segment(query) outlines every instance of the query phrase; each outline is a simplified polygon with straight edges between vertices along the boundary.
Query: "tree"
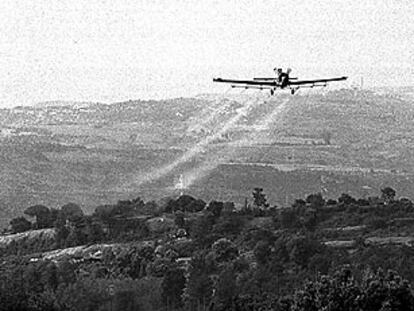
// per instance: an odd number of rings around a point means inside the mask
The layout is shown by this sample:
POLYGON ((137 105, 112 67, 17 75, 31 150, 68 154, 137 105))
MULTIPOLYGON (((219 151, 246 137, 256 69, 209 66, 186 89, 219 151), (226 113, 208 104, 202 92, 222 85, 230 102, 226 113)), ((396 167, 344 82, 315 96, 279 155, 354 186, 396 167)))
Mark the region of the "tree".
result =
POLYGON ((329 199, 326 201, 326 205, 331 206, 338 204, 337 203, 337 201, 333 199, 329 199))
POLYGON ((60 263, 58 267, 58 272, 57 272, 59 280, 59 283, 65 283, 69 284, 75 282, 76 280, 76 274, 75 272, 76 268, 69 258, 63 258, 60 263))
POLYGON ((54 220, 55 219, 51 219, 51 211, 46 206, 42 205, 35 205, 26 209, 24 212, 26 215, 37 218, 36 219, 36 228, 40 229, 45 228, 49 228, 53 226, 54 220))
POLYGON ((306 282, 303 290, 299 290, 295 292, 292 303, 289 309, 291 311, 325 310, 351 311, 355 311, 359 310, 359 296, 362 294, 355 281, 352 277, 349 270, 346 270, 332 277, 326 276, 321 276, 317 282, 306 282))
POLYGON ((365 273, 362 281, 358 282, 353 276, 349 269, 344 269, 331 276, 321 276, 315 281, 309 281, 305 283, 304 288, 295 292, 292 300, 284 300, 287 305, 284 310, 294 311, 323 310, 354 311, 365 310, 370 311, 379 310, 383 311, 388 310, 401 310, 414 311, 414 296, 408 282, 393 271, 389 271, 385 274, 380 270, 374 273, 369 271, 365 273))
POLYGON ((368 200, 363 198, 359 198, 356 203, 357 203, 358 206, 369 206, 369 202, 368 200))
POLYGON ((248 247, 252 250, 258 243, 263 242, 268 245, 269 245, 273 244, 276 239, 273 230, 268 229, 260 227, 254 227, 250 228, 247 228, 242 232, 238 238, 239 241, 242 241, 243 245, 243 246, 248 247))
POLYGON ((180 228, 185 228, 185 222, 184 213, 181 211, 177 211, 175 214, 174 222, 177 227, 180 228))
POLYGON ((84 230, 86 234, 88 243, 96 243, 100 242, 104 239, 105 235, 104 231, 103 230, 103 224, 97 220, 92 218, 87 218, 87 224, 84 230))
POLYGON ((76 219, 84 216, 84 214, 80 206, 74 203, 70 203, 63 205, 61 208, 61 213, 63 214, 64 218, 65 219, 74 220, 76 219))
POLYGON ((203 210, 206 204, 203 200, 197 199, 191 196, 187 195, 181 195, 178 199, 174 200, 173 199, 169 200, 165 208, 165 212, 171 213, 179 210, 185 212, 197 212, 203 210))
POLYGON ((175 202, 175 207, 173 211, 179 210, 184 211, 186 211, 186 207, 187 207, 193 202, 196 200, 194 197, 187 195, 181 195, 175 202))
POLYGON ((296 199, 294 203, 292 205, 293 208, 302 209, 306 207, 306 201, 302 199, 296 199))
POLYGON ((318 273, 327 274, 331 265, 332 260, 331 255, 332 257, 332 253, 324 252, 320 252, 322 253, 317 253, 311 257, 310 257, 309 261, 308 268, 311 271, 315 274, 318 273))
POLYGON ((224 215, 218 219, 213 228, 213 233, 225 237, 233 236, 237 236, 242 230, 245 224, 246 220, 244 216, 235 214, 236 215, 224 215))
POLYGON ((149 201, 145 203, 145 206, 143 210, 144 213, 149 214, 156 216, 158 216, 163 213, 160 210, 160 209, 158 205, 155 201, 149 201))
POLYGON ((185 285, 186 280, 182 269, 172 268, 167 271, 161 285, 162 290, 161 295, 164 303, 167 307, 167 309, 171 308, 177 308, 181 307, 183 303, 182 296, 184 291, 185 285))
POLYGON ((208 205, 206 209, 213 214, 214 217, 220 217, 221 211, 223 210, 223 206, 224 206, 223 202, 213 201, 211 201, 208 205))
POLYGON ((67 247, 72 247, 85 244, 86 242, 85 236, 84 236, 78 228, 73 228, 73 229, 69 231, 69 233, 66 238, 65 245, 67 247))
POLYGON ((404 208, 404 209, 408 211, 412 210, 414 205, 413 206, 413 202, 410 199, 406 198, 400 198, 399 201, 399 205, 404 208))
POLYGON ((120 289, 122 290, 118 290, 115 292, 114 303, 114 308, 115 310, 124 311, 133 311, 140 310, 140 306, 138 300, 136 296, 137 293, 132 289, 120 289))
POLYGON ((1 265, 0 284, 0 310, 4 311, 9 310, 27 310, 28 308, 27 302, 28 298, 28 294, 24 287, 26 281, 24 277, 25 263, 18 259, 17 262, 7 262, 5 266, 1 265))
POLYGON ((236 280, 237 278, 232 265, 226 265, 221 271, 218 277, 213 295, 214 299, 213 300, 215 310, 233 310, 232 304, 237 292, 236 280))
POLYGON ((147 269, 147 273, 152 276, 157 277, 164 277, 167 272, 171 269, 172 264, 171 259, 163 257, 161 258, 155 258, 152 262, 148 264, 147 269))
POLYGON ((88 278, 80 278, 72 283, 60 284, 56 291, 56 304, 58 310, 101 310, 106 301, 106 294, 103 289, 101 284, 100 284, 95 280, 88 278))
POLYGON ((58 286, 59 282, 58 277, 58 269, 55 263, 51 262, 45 262, 45 264, 42 268, 41 273, 42 283, 48 288, 54 291, 58 286))
POLYGON ((11 229, 13 233, 18 233, 30 230, 32 224, 26 218, 22 217, 19 217, 12 219, 10 222, 11 229))
POLYGON ((222 214, 228 215, 232 213, 235 209, 235 205, 234 202, 225 202, 224 201, 223 206, 222 214))
POLYGON ((255 257, 257 262, 261 264, 265 264, 268 260, 270 256, 271 252, 270 246, 269 246, 268 242, 263 241, 259 241, 256 245, 253 251, 255 257))
POLYGON ((396 191, 390 187, 386 187, 382 189, 381 190, 381 198, 384 200, 385 204, 388 204, 394 201, 396 195, 396 191))
POLYGON ((321 193, 318 193, 314 194, 307 195, 306 202, 309 203, 311 208, 319 208, 324 206, 325 205, 325 201, 321 193))
POLYGON ((212 280, 209 276, 205 270, 206 266, 204 258, 202 255, 197 255, 192 258, 191 265, 189 269, 189 273, 184 291, 184 298, 186 307, 190 310, 199 310, 201 305, 205 307, 209 305, 213 294, 213 284, 212 280))
POLYGON ((259 208, 268 208, 269 206, 269 204, 267 202, 266 196, 263 192, 263 188, 254 188, 254 190, 252 194, 254 199, 254 205, 259 208))
POLYGON ((190 234, 192 238, 202 245, 207 244, 211 241, 212 237, 211 235, 211 231, 215 222, 215 218, 211 213, 207 213, 197 218, 192 224, 190 230, 190 234))
POLYGON ((310 258, 316 254, 321 252, 323 250, 323 246, 316 240, 312 239, 308 237, 298 236, 294 236, 287 242, 286 246, 287 252, 288 250, 290 260, 302 267, 307 268, 310 258))
POLYGON ((342 193, 340 197, 338 198, 338 202, 340 203, 344 203, 345 205, 356 204, 357 202, 357 200, 350 195, 346 193, 342 193))
POLYGON ((55 239, 56 243, 56 247, 61 248, 66 247, 66 240, 70 232, 66 225, 66 221, 63 215, 61 214, 60 213, 54 223, 55 230, 56 234, 55 239))
POLYGON ((230 261, 234 259, 238 256, 238 250, 235 244, 231 241, 225 238, 221 238, 212 244, 212 252, 214 255, 215 260, 219 263, 221 262, 230 261))
POLYGON ((307 210, 301 218, 301 222, 304 228, 309 231, 314 231, 318 222, 318 218, 316 213, 312 210, 307 210))
POLYGON ((283 210, 280 215, 280 222, 282 227, 285 228, 296 228, 300 227, 301 224, 300 223, 299 218, 296 211, 292 209, 285 209, 287 210, 283 210))
POLYGON ((206 204, 207 203, 200 199, 197 199, 189 204, 186 209, 189 212, 197 212, 201 211, 205 208, 206 204))

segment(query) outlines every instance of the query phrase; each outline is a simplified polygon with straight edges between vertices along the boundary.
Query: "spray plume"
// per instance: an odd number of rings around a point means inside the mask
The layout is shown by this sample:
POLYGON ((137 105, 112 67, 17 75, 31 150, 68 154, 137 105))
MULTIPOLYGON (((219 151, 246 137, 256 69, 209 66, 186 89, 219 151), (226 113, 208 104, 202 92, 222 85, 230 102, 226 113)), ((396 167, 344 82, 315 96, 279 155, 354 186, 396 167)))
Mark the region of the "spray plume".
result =
MULTIPOLYGON (((192 169, 180 175, 183 181, 181 185, 182 189, 188 188, 192 185, 198 180, 206 176, 213 170, 223 163, 227 162, 235 153, 226 151, 226 152, 218 154, 214 154, 215 158, 207 160, 199 166, 192 169)), ((278 106, 274 108, 272 112, 264 117, 259 119, 252 127, 256 131, 245 136, 245 137, 234 142, 235 145, 242 145, 246 144, 251 143, 252 140, 257 140, 256 133, 260 131, 268 129, 269 127, 285 109, 290 98, 286 98, 278 106)))
POLYGON ((230 129, 243 117, 247 115, 250 109, 261 104, 263 102, 258 98, 252 101, 246 100, 241 108, 237 109, 236 114, 227 121, 219 130, 212 134, 206 137, 202 140, 189 149, 182 155, 177 159, 169 164, 145 174, 144 177, 134 183, 134 187, 138 187, 143 184, 151 182, 159 179, 165 176, 171 172, 180 165, 187 162, 195 157, 205 150, 208 145, 214 141, 220 138, 230 129))

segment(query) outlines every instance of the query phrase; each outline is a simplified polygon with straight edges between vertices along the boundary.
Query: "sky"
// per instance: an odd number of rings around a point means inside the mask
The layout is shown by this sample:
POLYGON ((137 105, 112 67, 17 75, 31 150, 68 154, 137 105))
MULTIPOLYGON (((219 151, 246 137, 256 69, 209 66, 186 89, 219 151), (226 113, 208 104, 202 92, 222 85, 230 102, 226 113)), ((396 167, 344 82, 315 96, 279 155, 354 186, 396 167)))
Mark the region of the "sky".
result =
POLYGON ((227 86, 212 83, 212 77, 248 78, 273 75, 273 67, 293 68, 292 75, 302 78, 326 78, 346 75, 350 77, 346 87, 358 82, 363 77, 365 86, 383 86, 414 85, 414 2, 409 0, 381 1, 376 0, 352 1, 342 0, 308 1, 198 1, 150 0, 146 1, 80 0, 37 0, 29 1, 1 0, 0 5, 0 108, 52 100, 88 101, 109 103, 133 99, 184 97, 205 93, 226 92, 227 86))

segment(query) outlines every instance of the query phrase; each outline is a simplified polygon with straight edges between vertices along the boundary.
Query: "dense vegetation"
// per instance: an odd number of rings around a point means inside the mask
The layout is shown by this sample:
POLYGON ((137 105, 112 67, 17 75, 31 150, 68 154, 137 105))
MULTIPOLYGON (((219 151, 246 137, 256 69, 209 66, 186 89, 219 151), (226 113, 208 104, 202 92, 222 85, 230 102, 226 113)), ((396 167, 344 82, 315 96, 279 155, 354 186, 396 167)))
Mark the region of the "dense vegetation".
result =
POLYGON ((268 205, 263 189, 255 188, 252 194, 252 201, 245 204, 244 208, 236 211, 232 202, 204 201, 185 195, 167 200, 163 203, 145 202, 139 198, 121 201, 114 205, 98 206, 92 215, 85 215, 78 205, 69 203, 56 210, 39 204, 25 209, 26 217, 20 216, 10 221, 10 229, 15 235, 11 242, 1 244, 0 283, 0 310, 292 310, 414 310, 414 297, 411 285, 414 281, 414 254, 412 237, 414 232, 414 205, 408 198, 397 199, 395 190, 388 187, 381 190, 381 196, 357 199, 345 193, 335 200, 326 200, 319 192, 297 200, 288 209, 268 205), (51 229, 54 234, 51 239, 34 238, 29 235, 51 229))

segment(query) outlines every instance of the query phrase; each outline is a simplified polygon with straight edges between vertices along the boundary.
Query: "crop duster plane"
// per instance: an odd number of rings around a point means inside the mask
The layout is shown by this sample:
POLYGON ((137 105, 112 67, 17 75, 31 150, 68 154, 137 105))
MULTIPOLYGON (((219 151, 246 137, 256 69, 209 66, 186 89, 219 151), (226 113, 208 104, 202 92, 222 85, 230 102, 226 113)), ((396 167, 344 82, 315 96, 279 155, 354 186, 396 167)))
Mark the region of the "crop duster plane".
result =
POLYGON ((278 88, 283 89, 287 88, 291 90, 292 95, 300 88, 326 87, 329 82, 342 81, 348 78, 345 76, 334 78, 325 79, 303 80, 298 80, 298 78, 293 78, 289 76, 292 69, 288 69, 284 73, 281 68, 274 68, 276 75, 275 77, 267 78, 253 78, 253 80, 234 80, 230 79, 214 78, 212 82, 230 83, 232 88, 255 89, 269 89, 272 96, 278 88))

